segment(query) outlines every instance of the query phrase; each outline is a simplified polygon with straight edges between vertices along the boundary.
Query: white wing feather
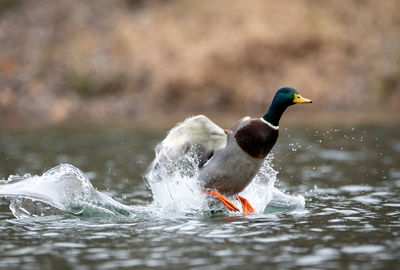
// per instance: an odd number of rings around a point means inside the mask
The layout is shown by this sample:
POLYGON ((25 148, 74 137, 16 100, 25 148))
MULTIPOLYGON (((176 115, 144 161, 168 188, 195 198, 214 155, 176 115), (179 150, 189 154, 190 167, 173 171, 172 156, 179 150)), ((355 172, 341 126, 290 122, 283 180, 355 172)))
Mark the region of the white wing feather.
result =
MULTIPOLYGON (((153 168, 157 166, 158 163, 162 163, 168 160, 173 161, 177 160, 190 150, 192 146, 196 144, 202 146, 205 152, 199 152, 198 154, 203 155, 225 147, 227 142, 227 135, 222 128, 221 128, 204 115, 199 115, 187 119, 183 122, 178 124, 172 129, 168 133, 167 137, 157 146, 155 150, 156 154, 155 158, 147 170, 145 174, 146 175, 151 172, 153 168)), ((198 157, 205 162, 206 156, 198 157)))
POLYGON ((167 137, 161 143, 163 147, 170 148, 171 150, 180 148, 189 143, 196 143, 200 144, 205 147, 208 151, 223 148, 226 146, 227 136, 222 128, 221 128, 204 115, 199 115, 187 119, 183 122, 178 124, 172 129, 168 133, 167 137))

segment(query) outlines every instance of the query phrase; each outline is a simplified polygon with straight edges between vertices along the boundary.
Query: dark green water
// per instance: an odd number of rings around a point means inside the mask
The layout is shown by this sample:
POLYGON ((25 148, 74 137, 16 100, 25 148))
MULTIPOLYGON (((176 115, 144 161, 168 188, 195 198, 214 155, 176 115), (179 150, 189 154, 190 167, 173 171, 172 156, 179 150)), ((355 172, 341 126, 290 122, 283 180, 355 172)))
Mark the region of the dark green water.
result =
MULTIPOLYGON (((0 198, 0 268, 9 269, 239 269, 400 269, 400 129, 396 127, 363 126, 354 128, 334 129, 294 127, 282 129, 278 144, 274 149, 274 168, 279 172, 276 186, 290 194, 304 195, 306 202, 304 209, 243 217, 212 217, 205 215, 176 216, 172 215, 167 217, 149 214, 134 218, 93 217, 89 218, 56 215, 16 220, 10 211, 8 199, 0 198)), ((141 174, 153 158, 155 145, 165 136, 165 132, 151 132, 123 129, 83 128, 60 128, 22 132, 0 131, 0 179, 7 179, 10 174, 41 174, 52 167, 61 163, 69 163, 83 170, 97 189, 128 205, 145 205, 152 201, 151 193, 143 182, 141 174)))

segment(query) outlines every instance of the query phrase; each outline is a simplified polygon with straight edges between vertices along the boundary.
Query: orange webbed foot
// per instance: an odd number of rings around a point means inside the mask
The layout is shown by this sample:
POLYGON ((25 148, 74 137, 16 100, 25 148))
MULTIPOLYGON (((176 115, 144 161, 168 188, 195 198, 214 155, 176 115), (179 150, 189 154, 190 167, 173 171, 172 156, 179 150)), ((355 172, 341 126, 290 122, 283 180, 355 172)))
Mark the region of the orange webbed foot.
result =
POLYGON ((256 212, 249 202, 248 201, 248 200, 243 197, 242 197, 238 195, 237 196, 240 201, 242 205, 243 213, 243 215, 247 215, 249 213, 256 213, 256 212))
POLYGON ((218 192, 214 190, 203 190, 203 192, 207 194, 215 197, 221 201, 230 211, 239 211, 239 209, 231 202, 224 196, 218 192))

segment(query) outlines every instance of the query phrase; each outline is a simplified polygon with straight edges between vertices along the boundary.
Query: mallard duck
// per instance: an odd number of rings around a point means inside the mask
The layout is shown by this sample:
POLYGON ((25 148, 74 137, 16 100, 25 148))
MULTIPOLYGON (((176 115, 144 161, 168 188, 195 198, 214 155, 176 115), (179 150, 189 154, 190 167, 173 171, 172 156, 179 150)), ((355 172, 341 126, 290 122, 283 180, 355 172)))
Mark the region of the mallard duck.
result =
POLYGON ((262 166, 264 159, 273 147, 277 140, 279 132, 279 121, 286 108, 297 103, 313 103, 310 99, 303 98, 294 88, 285 87, 278 90, 266 114, 260 118, 245 117, 240 120, 229 130, 224 130, 203 115, 192 117, 174 127, 160 145, 157 150, 157 155, 147 172, 149 172, 163 160, 176 160, 189 151, 195 151, 198 166, 200 171, 199 180, 205 193, 217 198, 231 211, 240 211, 226 196, 237 196, 242 205, 243 214, 254 213, 254 209, 246 199, 237 195, 247 187, 262 166))

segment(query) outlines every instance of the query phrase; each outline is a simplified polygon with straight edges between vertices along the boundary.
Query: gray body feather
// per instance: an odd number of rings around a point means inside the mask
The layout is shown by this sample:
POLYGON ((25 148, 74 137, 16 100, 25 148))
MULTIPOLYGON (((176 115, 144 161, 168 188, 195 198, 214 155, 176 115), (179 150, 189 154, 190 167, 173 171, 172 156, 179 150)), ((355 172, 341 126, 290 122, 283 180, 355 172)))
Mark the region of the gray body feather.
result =
POLYGON ((225 195, 235 195, 242 191, 252 180, 259 170, 263 163, 264 158, 275 143, 278 135, 278 130, 271 127, 259 119, 252 119, 249 117, 245 117, 240 120, 229 130, 225 132, 206 117, 201 115, 186 120, 172 129, 156 151, 156 157, 148 169, 147 173, 157 167, 162 160, 176 160, 189 151, 194 151, 198 161, 198 165, 200 169, 199 179, 205 189, 215 189, 225 195), (239 133, 240 138, 236 138, 239 133))
POLYGON ((257 173, 263 163, 263 159, 254 159, 242 150, 236 143, 233 132, 229 132, 226 148, 215 151, 213 156, 207 162, 201 170, 199 178, 204 183, 204 187, 208 189, 215 189, 226 195, 232 195, 237 194, 243 190, 251 181, 257 173))

